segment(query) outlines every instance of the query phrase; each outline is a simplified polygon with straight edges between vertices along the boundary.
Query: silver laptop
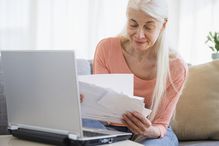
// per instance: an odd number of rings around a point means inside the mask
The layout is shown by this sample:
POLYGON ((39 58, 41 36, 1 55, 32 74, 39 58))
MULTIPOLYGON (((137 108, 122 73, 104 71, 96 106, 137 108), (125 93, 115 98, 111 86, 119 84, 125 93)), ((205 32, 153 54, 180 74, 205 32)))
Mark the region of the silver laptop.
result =
POLYGON ((126 139, 131 138, 131 133, 125 133, 116 131, 112 131, 100 129, 85 129, 90 133, 96 133, 89 136, 85 136, 85 131, 82 127, 81 110, 80 104, 79 89, 78 85, 76 63, 74 51, 1 51, 3 69, 5 85, 5 91, 7 106, 9 126, 9 130, 13 136, 25 139, 60 145, 95 145, 109 143, 126 139))

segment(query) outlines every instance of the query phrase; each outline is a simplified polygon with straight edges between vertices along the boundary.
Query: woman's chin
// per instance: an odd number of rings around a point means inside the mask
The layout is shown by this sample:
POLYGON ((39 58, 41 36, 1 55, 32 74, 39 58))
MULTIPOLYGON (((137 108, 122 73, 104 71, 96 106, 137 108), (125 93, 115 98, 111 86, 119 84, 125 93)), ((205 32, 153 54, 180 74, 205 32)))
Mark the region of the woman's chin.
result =
POLYGON ((143 51, 147 50, 147 49, 146 45, 135 45, 135 49, 139 51, 143 51))

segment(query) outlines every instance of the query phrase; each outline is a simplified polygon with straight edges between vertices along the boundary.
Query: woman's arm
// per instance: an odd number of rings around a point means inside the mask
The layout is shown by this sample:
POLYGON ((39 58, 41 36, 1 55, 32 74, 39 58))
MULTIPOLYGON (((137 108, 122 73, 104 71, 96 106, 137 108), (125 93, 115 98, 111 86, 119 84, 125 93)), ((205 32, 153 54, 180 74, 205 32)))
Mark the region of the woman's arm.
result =
POLYGON ((106 40, 103 40, 99 42, 96 48, 96 49, 93 61, 93 74, 97 74, 110 73, 108 68, 107 67, 107 56, 106 54, 107 44, 106 40))
POLYGON ((187 78, 188 74, 188 67, 181 58, 179 58, 171 64, 170 69, 171 78, 172 83, 169 83, 168 87, 167 85, 166 93, 164 97, 161 102, 155 117, 152 122, 154 126, 155 125, 159 128, 161 133, 161 137, 163 137, 165 135, 173 114, 175 110, 177 104, 181 94, 187 78))
POLYGON ((174 87, 171 83, 167 88, 165 96, 162 101, 161 100, 160 106, 153 121, 147 120, 144 116, 139 113, 135 112, 129 112, 125 114, 124 113, 123 119, 125 124, 127 124, 128 128, 135 134, 143 136, 146 138, 156 138, 163 137, 165 134, 170 121, 175 109, 177 103, 186 80, 188 69, 186 65, 182 64, 182 62, 180 62, 175 65, 179 66, 177 67, 177 71, 172 72, 173 77, 173 81, 174 87))

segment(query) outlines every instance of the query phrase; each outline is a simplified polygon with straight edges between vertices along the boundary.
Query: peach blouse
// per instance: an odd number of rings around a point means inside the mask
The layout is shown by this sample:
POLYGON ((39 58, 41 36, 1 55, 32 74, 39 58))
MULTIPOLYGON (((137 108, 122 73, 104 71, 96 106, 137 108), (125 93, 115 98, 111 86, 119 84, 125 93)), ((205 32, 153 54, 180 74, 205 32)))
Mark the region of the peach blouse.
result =
MULTIPOLYGON (((112 38, 108 38, 101 40, 97 46, 94 58, 93 67, 93 74, 110 73, 132 73, 127 64, 123 55, 122 51, 122 47, 120 42, 120 38, 116 37, 112 38)), ((174 88, 169 81, 167 84, 166 94, 162 101, 154 119, 152 122, 152 124, 160 129, 161 137, 165 136, 166 131, 174 111, 179 98, 178 93, 174 89, 174 88)), ((149 108, 152 102, 152 98, 153 90, 157 79, 149 80, 145 80, 141 79, 134 75, 134 95, 137 96, 144 97, 145 107, 149 108)), ((176 89, 179 91, 185 82, 188 70, 187 66, 181 58, 177 56, 177 58, 170 61, 170 72, 172 80, 176 89)))

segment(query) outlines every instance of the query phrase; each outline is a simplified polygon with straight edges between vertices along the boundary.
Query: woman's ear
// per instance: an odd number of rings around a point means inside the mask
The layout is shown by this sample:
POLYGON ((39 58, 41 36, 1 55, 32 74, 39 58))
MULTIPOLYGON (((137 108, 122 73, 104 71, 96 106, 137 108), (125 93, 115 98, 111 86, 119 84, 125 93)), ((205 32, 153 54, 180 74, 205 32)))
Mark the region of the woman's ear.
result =
POLYGON ((164 19, 163 25, 161 30, 165 29, 168 21, 168 19, 164 19))

